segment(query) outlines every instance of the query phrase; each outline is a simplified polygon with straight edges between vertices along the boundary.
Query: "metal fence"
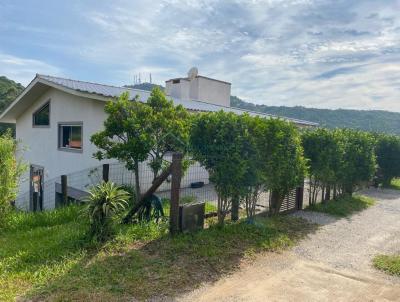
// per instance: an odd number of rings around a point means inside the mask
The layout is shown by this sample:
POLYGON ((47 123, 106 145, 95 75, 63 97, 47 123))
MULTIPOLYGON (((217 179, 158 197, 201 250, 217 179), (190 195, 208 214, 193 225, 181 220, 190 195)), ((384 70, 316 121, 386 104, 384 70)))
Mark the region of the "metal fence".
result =
MULTIPOLYGON (((217 207, 217 194, 213 184, 210 180, 207 170, 201 166, 198 162, 193 161, 189 167, 184 173, 181 180, 180 197, 182 203, 191 202, 205 202, 215 210, 217 207)), ((68 191, 73 190, 83 192, 87 192, 93 186, 101 182, 103 178, 103 165, 67 174, 68 191)), ((49 180, 45 180, 43 187, 43 209, 51 209, 56 207, 61 191, 61 176, 49 180)), ((128 185, 134 187, 135 181, 135 176, 133 172, 127 169, 122 163, 117 162, 109 164, 108 180, 119 185, 128 185)), ((152 184, 153 180, 153 173, 149 166, 147 160, 139 165, 140 185, 142 193, 148 190, 152 184)), ((264 191, 259 196, 257 203, 257 212, 269 211, 270 195, 270 191, 264 191)), ((168 177, 157 190, 156 194, 162 198, 170 198, 171 190, 171 177, 168 177)), ((295 209, 296 205, 294 200, 296 192, 295 190, 287 196, 282 207, 282 211, 287 211, 295 209)), ((16 205, 29 204, 30 193, 28 192, 17 197, 16 205)), ((305 188, 303 197, 305 206, 308 205, 308 190, 305 188)), ((171 157, 167 157, 166 160, 171 162, 171 157)))

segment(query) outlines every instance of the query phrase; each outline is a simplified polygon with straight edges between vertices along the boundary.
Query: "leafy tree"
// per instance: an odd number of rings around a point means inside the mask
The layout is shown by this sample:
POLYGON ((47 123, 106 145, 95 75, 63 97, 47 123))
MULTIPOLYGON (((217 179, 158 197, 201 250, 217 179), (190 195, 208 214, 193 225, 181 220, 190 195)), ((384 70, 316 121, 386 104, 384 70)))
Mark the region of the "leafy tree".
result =
POLYGON ((378 135, 376 142, 376 148, 375 150, 377 158, 377 163, 379 168, 378 177, 378 181, 385 186, 389 186, 392 179, 396 177, 400 177, 400 139, 398 136, 390 135, 378 135))
POLYGON ((105 107, 105 111, 108 115, 104 123, 104 130, 103 130, 92 135, 91 140, 99 149, 94 155, 97 159, 101 160, 105 158, 113 158, 117 159, 125 164, 128 170, 134 171, 135 175, 135 185, 136 195, 140 197, 139 163, 147 159, 151 150, 154 145, 152 129, 148 125, 152 120, 152 111, 150 107, 140 102, 137 95, 133 101, 129 100, 129 93, 123 93, 116 101, 110 100, 105 107))
POLYGON ((343 192, 351 195, 355 189, 357 187, 371 180, 376 170, 376 161, 374 149, 374 139, 372 135, 368 133, 360 131, 347 129, 341 129, 336 131, 340 141, 343 145, 344 150, 341 166, 341 170, 339 178, 339 182, 342 187, 343 192))
POLYGON ((263 146, 259 141, 262 140, 263 130, 267 120, 259 117, 252 117, 246 114, 241 116, 242 121, 246 127, 243 136, 243 158, 247 167, 246 172, 243 178, 243 184, 244 189, 241 190, 241 199, 245 206, 248 221, 252 221, 256 212, 256 206, 259 196, 266 189, 265 172, 263 164, 263 157, 264 153, 263 146))
POLYGON ((302 133, 302 142, 304 150, 304 154, 307 159, 308 169, 308 174, 310 182, 310 189, 309 200, 310 204, 315 204, 317 200, 318 191, 322 190, 322 199, 326 200, 330 199, 330 192, 332 187, 336 191, 336 184, 340 175, 341 163, 343 155, 343 150, 336 134, 332 131, 322 128, 314 130, 309 130, 302 133))
POLYGON ((153 172, 153 178, 155 179, 163 168, 164 158, 167 152, 172 151, 178 151, 185 153, 187 148, 189 136, 190 124, 189 122, 190 116, 187 110, 180 105, 174 106, 173 101, 167 99, 164 92, 156 86, 152 91, 150 96, 147 101, 147 105, 152 109, 152 118, 148 125, 152 138, 152 145, 150 154, 151 158, 149 165, 153 172))
MULTIPOLYGON (((11 103, 11 102, 15 100, 18 95, 23 91, 24 87, 20 84, 13 81, 9 79, 4 76, 0 76, 0 113, 4 111, 11 103)), ((8 129, 12 129, 13 132, 15 132, 15 125, 13 124, 0 124, 0 134, 5 133, 8 129)))
POLYGON ((194 120, 190 136, 191 150, 194 159, 198 161, 202 166, 206 168, 215 187, 218 197, 218 220, 219 224, 223 224, 226 215, 231 206, 232 200, 238 200, 242 193, 243 185, 243 181, 247 173, 248 167, 244 151, 245 129, 243 121, 238 115, 221 111, 217 112, 200 114, 194 120))
POLYGON ((299 132, 293 124, 279 119, 267 119, 261 126, 258 137, 258 147, 261 153, 261 159, 260 164, 263 170, 266 187, 271 190, 271 197, 270 210, 271 214, 275 214, 279 213, 284 197, 294 188, 304 181, 305 165, 299 132))
POLYGON ((149 158, 149 165, 153 172, 153 180, 158 176, 161 171, 167 164, 164 158, 168 151, 179 151, 184 152, 187 148, 190 125, 190 116, 187 110, 180 106, 174 106, 172 100, 168 100, 163 92, 159 88, 154 88, 146 103, 140 102, 137 96, 132 102, 127 93, 122 94, 117 101, 109 101, 105 107, 105 111, 108 115, 104 125, 104 130, 97 133, 92 136, 91 141, 100 149, 93 155, 100 160, 107 158, 114 158, 125 163, 127 169, 134 171, 135 175, 135 188, 137 199, 141 197, 140 183, 139 164, 149 158))
POLYGON ((7 215, 10 209, 10 202, 14 200, 16 197, 20 177, 26 169, 26 165, 24 164, 16 158, 16 152, 18 147, 18 143, 13 139, 11 134, 11 130, 9 130, 0 137, 0 226, 5 223, 7 215))

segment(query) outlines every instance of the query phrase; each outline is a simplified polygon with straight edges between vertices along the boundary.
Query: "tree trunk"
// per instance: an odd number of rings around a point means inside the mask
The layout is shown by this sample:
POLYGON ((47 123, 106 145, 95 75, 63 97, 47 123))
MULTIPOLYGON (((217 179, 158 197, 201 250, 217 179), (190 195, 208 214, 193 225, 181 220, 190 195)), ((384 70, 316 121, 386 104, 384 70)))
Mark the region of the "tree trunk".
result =
POLYGON ((343 192, 347 195, 352 196, 353 190, 353 185, 351 184, 346 184, 344 188, 344 189, 345 192, 343 192))
POLYGON ((140 185, 139 168, 139 162, 137 161, 135 161, 134 165, 135 183, 135 187, 137 199, 139 199, 141 195, 140 189, 140 185))
POLYGON ((328 185, 326 186, 325 197, 325 201, 331 200, 330 199, 331 193, 331 189, 330 185, 328 185))
POLYGON ((133 217, 143 204, 145 200, 151 196, 170 174, 172 169, 172 164, 167 170, 163 171, 160 176, 156 178, 152 185, 147 191, 147 192, 142 195, 137 195, 137 200, 133 207, 124 218, 123 221, 124 224, 130 223, 133 217))
POLYGON ((270 212, 272 215, 276 215, 279 214, 280 209, 283 201, 283 196, 282 198, 278 192, 273 190, 272 192, 271 190, 271 204, 270 202, 271 207, 270 212))
POLYGON ((336 199, 337 197, 337 189, 336 182, 333 187, 333 199, 336 199))
POLYGON ((239 217, 239 198, 238 196, 234 196, 232 199, 231 212, 231 220, 234 221, 238 221, 239 217))

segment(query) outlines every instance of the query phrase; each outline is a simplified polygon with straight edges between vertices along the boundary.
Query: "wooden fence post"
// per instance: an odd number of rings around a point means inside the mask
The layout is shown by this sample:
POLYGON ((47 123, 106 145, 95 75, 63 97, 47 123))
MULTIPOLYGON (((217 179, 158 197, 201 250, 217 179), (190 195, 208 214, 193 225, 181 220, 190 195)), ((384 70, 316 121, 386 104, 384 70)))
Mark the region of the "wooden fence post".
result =
POLYGON ((67 205, 68 203, 68 190, 67 175, 61 175, 61 185, 62 199, 63 205, 67 205))
POLYGON ((109 180, 109 164, 103 164, 102 171, 102 177, 104 182, 108 182, 109 180))
POLYGON ((180 188, 182 172, 182 157, 183 157, 181 153, 174 153, 172 157, 171 172, 172 176, 171 187, 170 213, 170 233, 173 235, 179 232, 179 200, 180 188))
POLYGON ((302 210, 303 208, 303 204, 304 190, 304 186, 301 186, 296 188, 296 200, 297 210, 302 210))

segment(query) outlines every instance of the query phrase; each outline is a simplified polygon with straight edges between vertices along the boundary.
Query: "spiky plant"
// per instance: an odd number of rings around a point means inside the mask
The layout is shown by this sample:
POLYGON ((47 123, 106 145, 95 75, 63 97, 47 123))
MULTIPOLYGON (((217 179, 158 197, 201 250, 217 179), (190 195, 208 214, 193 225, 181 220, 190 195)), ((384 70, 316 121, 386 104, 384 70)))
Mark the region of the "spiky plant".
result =
POLYGON ((85 208, 85 215, 89 217, 90 224, 89 233, 90 237, 98 241, 104 241, 111 235, 111 224, 115 215, 123 211, 127 207, 129 198, 130 198, 129 193, 119 187, 111 182, 103 182, 90 189, 89 194, 84 200, 87 204, 85 208))

